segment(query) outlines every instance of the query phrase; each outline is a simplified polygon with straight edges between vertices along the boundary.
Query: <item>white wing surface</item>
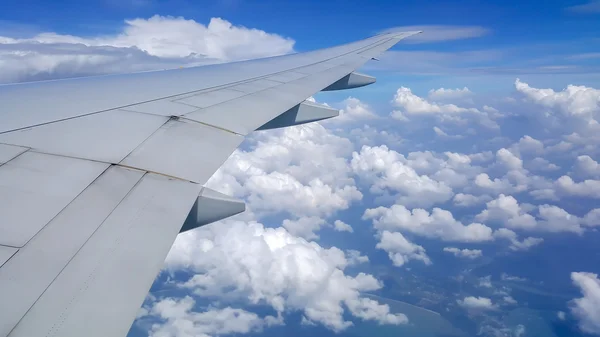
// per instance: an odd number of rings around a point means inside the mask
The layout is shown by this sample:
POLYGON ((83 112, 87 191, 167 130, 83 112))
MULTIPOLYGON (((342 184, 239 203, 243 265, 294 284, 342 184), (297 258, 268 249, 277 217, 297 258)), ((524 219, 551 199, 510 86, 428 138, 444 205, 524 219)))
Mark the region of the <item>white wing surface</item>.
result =
POLYGON ((384 34, 350 44, 306 53, 203 67, 0 86, 0 336, 125 336, 177 234, 244 211, 243 202, 202 187, 250 132, 257 130, 301 124, 335 116, 337 111, 304 100, 322 90, 336 90, 363 86, 374 82, 373 78, 353 71, 402 39, 418 32, 384 34))

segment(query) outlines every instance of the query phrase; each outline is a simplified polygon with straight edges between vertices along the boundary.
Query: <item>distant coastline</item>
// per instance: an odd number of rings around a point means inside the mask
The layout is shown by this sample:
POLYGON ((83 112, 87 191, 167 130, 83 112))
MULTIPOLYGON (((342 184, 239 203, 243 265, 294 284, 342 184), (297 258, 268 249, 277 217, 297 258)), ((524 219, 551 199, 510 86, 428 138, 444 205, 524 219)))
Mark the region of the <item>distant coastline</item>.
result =
POLYGON ((420 309, 437 315, 441 317, 441 316, 442 315, 437 312, 432 310, 402 301, 389 298, 376 295, 369 293, 364 293, 366 296, 379 299, 398 303, 408 305, 412 307, 420 309))

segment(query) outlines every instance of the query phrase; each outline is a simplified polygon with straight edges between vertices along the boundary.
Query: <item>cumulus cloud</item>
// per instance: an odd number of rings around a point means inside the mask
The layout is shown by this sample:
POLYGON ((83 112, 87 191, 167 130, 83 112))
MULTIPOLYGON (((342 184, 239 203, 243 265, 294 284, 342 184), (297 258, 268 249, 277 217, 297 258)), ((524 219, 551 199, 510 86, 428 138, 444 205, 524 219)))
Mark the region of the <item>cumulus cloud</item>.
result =
POLYGON ((346 275, 343 270, 352 263, 364 261, 360 254, 349 252, 348 256, 336 247, 324 248, 317 244, 292 235, 283 228, 267 228, 256 222, 246 223, 234 221, 211 226, 179 235, 166 260, 166 266, 168 271, 186 270, 193 275, 179 286, 191 290, 194 294, 205 297, 239 301, 246 300, 254 304, 267 304, 280 314, 287 311, 301 311, 306 322, 318 323, 338 332, 353 324, 345 319, 347 314, 366 320, 374 320, 382 324, 399 324, 408 322, 406 315, 391 313, 389 307, 362 297, 360 292, 377 290, 383 285, 371 275, 363 273, 353 276, 346 275))
POLYGON ((493 240, 492 229, 479 223, 473 223, 465 225, 455 219, 451 212, 438 208, 433 208, 431 213, 423 209, 417 209, 409 210, 405 206, 396 204, 389 208, 381 207, 366 210, 362 219, 372 219, 375 228, 382 231, 386 230, 391 231, 407 231, 421 236, 440 239, 444 241, 465 242, 481 242, 493 240))
POLYGON ((565 175, 556 180, 555 184, 555 188, 558 193, 569 196, 587 197, 596 198, 600 198, 600 180, 587 179, 583 181, 579 182, 575 182, 571 177, 565 175))
POLYGON ((595 178, 600 177, 600 164, 593 159, 587 155, 577 156, 573 169, 578 173, 585 177, 591 177, 595 178))
POLYGON ((375 247, 381 249, 388 253, 390 259, 394 265, 399 267, 411 260, 418 260, 427 265, 431 264, 431 261, 427 255, 424 248, 409 241, 399 232, 395 232, 383 231, 381 234, 380 241, 375 247))
POLYGON ((518 235, 513 231, 509 229, 505 228, 500 228, 494 232, 494 239, 504 239, 508 240, 510 244, 509 249, 516 251, 526 251, 535 246, 541 244, 544 240, 541 238, 531 237, 527 237, 522 240, 518 240, 518 235))
POLYGON ((482 251, 477 249, 461 249, 454 247, 445 247, 442 251, 450 253, 457 257, 465 258, 470 259, 475 259, 482 256, 482 251))
POLYGON ((490 200, 491 198, 490 196, 486 195, 481 195, 477 196, 470 194, 459 193, 454 196, 453 201, 454 205, 460 207, 469 207, 481 204, 486 202, 490 200))
POLYGON ((579 322, 579 326, 582 331, 592 334, 600 334, 600 280, 597 274, 584 272, 573 272, 571 275, 571 279, 574 285, 579 288, 583 295, 583 297, 574 299, 570 303, 570 308, 573 315, 579 322))
POLYGON ((504 296, 503 299, 504 303, 510 305, 515 305, 519 303, 513 298, 514 297, 509 296, 504 296))
POLYGON ((393 100, 394 105, 402 109, 402 110, 391 115, 393 116, 398 113, 405 113, 409 115, 428 114, 432 114, 449 113, 453 114, 464 113, 479 113, 479 110, 472 108, 463 108, 453 104, 438 104, 430 102, 412 93, 410 88, 402 87, 397 90, 393 100))
POLYGON ((371 192, 376 193, 382 193, 386 190, 390 190, 398 193, 398 201, 409 206, 428 206, 435 203, 444 202, 452 197, 453 193, 451 188, 444 183, 435 180, 425 175, 419 175, 412 166, 406 163, 406 158, 397 152, 389 149, 384 145, 376 147, 363 146, 360 152, 356 152, 352 153, 351 167, 356 174, 363 179, 372 183, 371 192))
POLYGON ((309 240, 318 238, 318 235, 314 233, 319 230, 326 224, 324 220, 318 217, 302 217, 296 220, 284 219, 282 226, 286 229, 293 235, 305 238, 305 239, 309 240))
POLYGON ((515 82, 515 87, 518 93, 522 95, 526 100, 541 108, 533 111, 534 115, 543 126, 553 130, 566 134, 574 132, 581 134, 588 134, 592 135, 596 133, 600 127, 597 117, 600 111, 600 90, 594 88, 583 86, 569 85, 564 89, 560 91, 555 91, 552 89, 541 89, 532 87, 518 79, 515 82))
POLYGON ((334 223, 334 228, 336 231, 343 232, 348 232, 352 233, 353 232, 353 228, 348 224, 340 220, 336 220, 334 223))
POLYGON ((348 250, 346 253, 347 260, 349 265, 355 265, 369 262, 369 260, 368 256, 364 255, 362 255, 360 251, 354 250, 348 250))
POLYGON ((0 82, 14 82, 75 76, 169 68, 187 65, 194 65, 286 54, 293 51, 294 41, 265 31, 238 26, 219 18, 212 18, 207 25, 191 20, 187 20, 181 17, 166 17, 157 15, 150 18, 126 20, 121 31, 113 35, 83 37, 46 32, 29 38, 18 39, 0 36, 0 82))
POLYGON ((491 299, 484 297, 479 297, 469 296, 461 300, 457 300, 457 303, 462 307, 470 311, 485 311, 494 310, 498 307, 492 303, 491 299))
POLYGON ((469 97, 473 95, 473 92, 466 87, 459 89, 461 88, 451 89, 442 88, 436 89, 431 89, 428 93, 428 98, 433 101, 443 101, 462 100, 469 97))
POLYGON ((520 205, 514 197, 500 194, 498 198, 491 201, 486 204, 486 209, 477 215, 476 220, 488 223, 499 223, 507 227, 515 229, 530 230, 553 232, 571 232, 579 234, 583 232, 581 225, 581 219, 576 216, 570 214, 558 206, 544 204, 537 207, 537 218, 527 212, 522 205, 520 205))
POLYGON ((278 320, 272 316, 261 318, 256 314, 240 309, 236 309, 229 307, 221 309, 211 309, 201 312, 194 311, 195 304, 195 300, 188 296, 179 299, 175 298, 166 298, 155 302, 143 317, 157 317, 160 323, 156 323, 152 325, 149 332, 149 336, 158 337, 201 336, 201 337, 216 336, 228 334, 242 334, 259 331, 265 326, 274 325, 278 320))
POLYGON ((332 123, 336 124, 361 121, 370 120, 378 118, 378 117, 369 105, 354 97, 349 97, 342 102, 342 107, 340 110, 339 116, 328 120, 327 119, 326 123, 332 123))
MULTIPOLYGON (((353 201, 362 199, 362 194, 355 185, 347 158, 354 148, 348 139, 335 135, 318 123, 256 133, 248 150, 237 150, 209 181, 208 185, 225 193, 247 199, 248 207, 258 214, 288 213, 296 217, 293 221, 305 217, 324 217, 329 216, 340 210, 347 209, 353 201)), ((316 225, 313 221, 313 227, 318 229, 322 224, 316 225)))
MULTIPOLYGON (((391 113, 392 118, 405 122, 410 121, 414 118, 434 117, 440 122, 449 122, 455 124, 463 125, 467 123, 467 119, 471 119, 476 123, 491 129, 498 129, 498 124, 489 117, 488 113, 475 108, 469 108, 461 107, 455 104, 430 101, 413 93, 411 89, 406 87, 400 87, 396 92, 392 101, 393 105, 398 109, 391 113)), ((430 95, 438 96, 443 95, 448 96, 447 89, 442 89, 443 91, 436 93, 436 91, 430 92, 430 95)))

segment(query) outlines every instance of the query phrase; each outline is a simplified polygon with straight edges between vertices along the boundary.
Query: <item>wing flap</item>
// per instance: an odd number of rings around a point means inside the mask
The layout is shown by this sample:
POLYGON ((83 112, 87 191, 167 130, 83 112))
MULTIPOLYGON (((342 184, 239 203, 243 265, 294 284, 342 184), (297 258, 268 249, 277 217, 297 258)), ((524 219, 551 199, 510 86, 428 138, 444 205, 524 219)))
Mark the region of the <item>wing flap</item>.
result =
POLYGON ((108 216, 19 322, 8 336, 102 336, 124 336, 130 328, 131 320, 139 309, 175 238, 201 188, 199 185, 150 173, 147 173, 108 216), (103 322, 102 329, 91 328, 90 323, 103 322))
POLYGON ((142 177, 143 172, 113 166, 106 171, 88 187, 20 250, 0 270, 0 298, 11 306, 0 306, 0 336, 6 336, 38 299, 41 295, 109 215, 142 177))
POLYGON ((243 140, 242 136, 223 130, 192 121, 172 119, 144 142, 120 163, 126 166, 141 169, 204 184, 239 145, 243 140))
POLYGON ((41 229, 102 173, 107 168, 108 164, 58 156, 43 154, 29 151, 24 153, 0 167, 0 244, 15 247, 22 247, 41 229))
POLYGON ((27 150, 27 148, 5 144, 0 144, 0 165, 1 165, 9 161, 27 150))

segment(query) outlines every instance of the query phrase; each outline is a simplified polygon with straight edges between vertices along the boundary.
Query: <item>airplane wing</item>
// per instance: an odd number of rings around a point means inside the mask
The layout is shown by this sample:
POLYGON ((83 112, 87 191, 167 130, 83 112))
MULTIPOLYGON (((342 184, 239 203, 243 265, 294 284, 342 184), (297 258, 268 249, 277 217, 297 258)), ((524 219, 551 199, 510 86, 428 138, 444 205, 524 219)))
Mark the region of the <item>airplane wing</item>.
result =
POLYGON ((373 78, 353 71, 402 39, 419 32, 384 33, 358 42, 312 52, 233 63, 173 70, 93 77, 0 86, 0 304, 0 336, 124 336, 128 331, 177 234, 243 211, 244 203, 202 186, 250 133, 259 130, 294 125, 336 116, 337 111, 304 100, 322 90, 336 90, 362 86, 375 82, 373 78))

